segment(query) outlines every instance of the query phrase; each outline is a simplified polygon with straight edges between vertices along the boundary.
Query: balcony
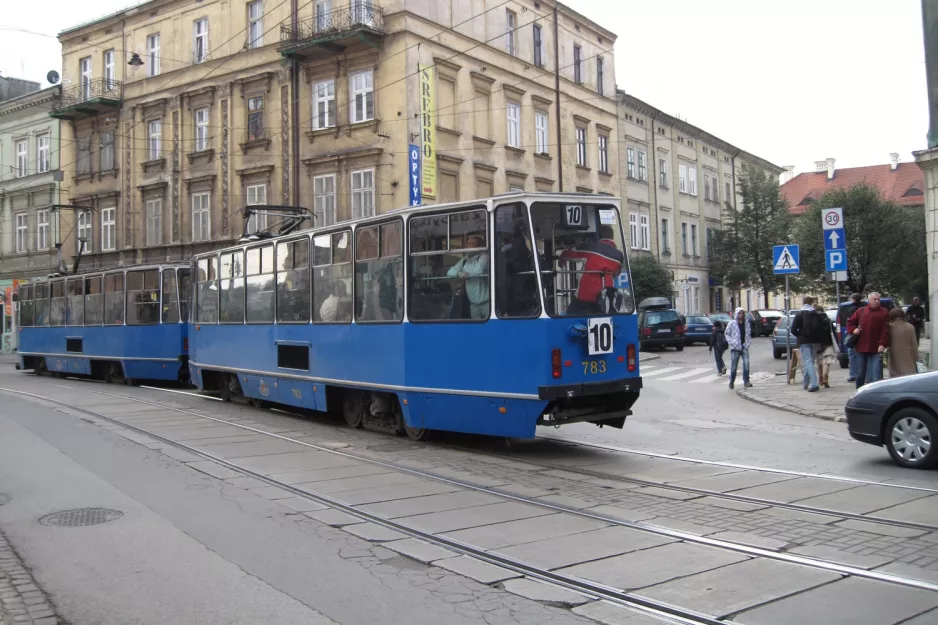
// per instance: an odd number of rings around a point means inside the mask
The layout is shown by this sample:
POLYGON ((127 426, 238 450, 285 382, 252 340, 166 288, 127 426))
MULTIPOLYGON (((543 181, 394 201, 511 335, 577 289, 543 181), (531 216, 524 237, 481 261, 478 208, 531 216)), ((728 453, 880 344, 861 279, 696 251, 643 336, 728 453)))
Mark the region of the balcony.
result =
POLYGON ((120 81, 97 78, 80 84, 63 91, 58 105, 50 113, 50 117, 67 120, 77 120, 92 117, 119 109, 122 105, 122 85, 120 81))
POLYGON ((326 56, 341 53, 358 44, 377 49, 384 34, 383 11, 369 2, 356 1, 352 5, 319 14, 312 18, 298 22, 295 27, 290 23, 281 24, 281 42, 277 50, 285 57, 301 56, 306 57, 326 56))

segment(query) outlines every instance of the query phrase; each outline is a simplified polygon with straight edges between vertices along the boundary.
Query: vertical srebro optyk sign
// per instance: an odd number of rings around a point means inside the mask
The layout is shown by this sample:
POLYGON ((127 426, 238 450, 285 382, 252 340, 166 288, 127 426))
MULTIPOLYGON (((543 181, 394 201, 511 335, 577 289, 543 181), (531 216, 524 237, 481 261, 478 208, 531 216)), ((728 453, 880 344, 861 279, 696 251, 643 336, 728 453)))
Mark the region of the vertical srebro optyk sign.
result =
POLYGON ((410 206, 420 206, 422 199, 421 188, 422 184, 421 173, 421 148, 417 145, 409 145, 409 161, 408 165, 409 195, 410 206))
POLYGON ((436 168, 436 129, 434 67, 418 67, 420 79, 420 100, 421 112, 420 116, 422 155, 421 161, 422 195, 436 198, 437 173, 436 168))

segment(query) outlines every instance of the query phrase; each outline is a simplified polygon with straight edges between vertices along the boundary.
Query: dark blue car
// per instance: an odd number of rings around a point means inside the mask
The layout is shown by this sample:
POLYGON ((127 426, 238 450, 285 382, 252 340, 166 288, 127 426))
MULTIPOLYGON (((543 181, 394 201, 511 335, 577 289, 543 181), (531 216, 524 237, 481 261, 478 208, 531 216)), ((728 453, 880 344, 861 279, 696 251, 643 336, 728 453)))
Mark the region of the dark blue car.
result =
POLYGON ((685 340, 685 345, 690 345, 699 342, 709 345, 712 337, 713 324, 707 316, 703 315, 690 315, 686 317, 685 340))

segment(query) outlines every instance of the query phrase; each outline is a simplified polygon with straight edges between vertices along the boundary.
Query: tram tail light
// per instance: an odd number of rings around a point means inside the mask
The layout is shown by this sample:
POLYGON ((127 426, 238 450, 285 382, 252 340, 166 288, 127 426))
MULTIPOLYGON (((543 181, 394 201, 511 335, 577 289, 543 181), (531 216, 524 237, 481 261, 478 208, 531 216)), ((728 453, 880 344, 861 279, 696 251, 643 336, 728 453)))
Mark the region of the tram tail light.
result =
POLYGON ((634 344, 629 344, 627 347, 627 367, 629 372, 633 372, 636 370, 637 362, 636 353, 636 349, 634 344))
POLYGON ((551 353, 551 358, 552 376, 555 380, 561 378, 562 374, 562 368, 561 349, 553 349, 551 353))

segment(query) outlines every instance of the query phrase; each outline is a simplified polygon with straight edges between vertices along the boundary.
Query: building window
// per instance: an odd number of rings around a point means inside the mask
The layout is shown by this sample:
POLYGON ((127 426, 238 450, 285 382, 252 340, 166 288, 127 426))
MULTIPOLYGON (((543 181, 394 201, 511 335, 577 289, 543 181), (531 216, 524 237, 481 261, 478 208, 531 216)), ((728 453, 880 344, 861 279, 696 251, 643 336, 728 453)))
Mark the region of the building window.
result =
POLYGON ((646 250, 650 250, 650 233, 649 216, 642 214, 640 217, 640 227, 641 245, 641 249, 646 250))
POLYGON ((313 126, 315 130, 333 127, 336 125, 336 109, 335 86, 334 80, 329 80, 315 84, 313 88, 314 97, 313 126))
POLYGON ((598 56, 596 57, 597 69, 597 81, 596 90, 599 95, 604 95, 604 61, 603 57, 598 56))
POLYGON ((115 133, 111 131, 109 132, 101 132, 100 136, 99 155, 101 171, 109 171, 115 169, 115 153, 114 151, 115 133))
POLYGON ((369 70, 353 74, 350 79, 352 108, 352 114, 351 123, 356 123, 373 120, 374 118, 373 72, 369 70))
POLYGON ((706 255, 707 259, 711 259, 713 255, 713 228, 706 228, 706 255))
POLYGON ((647 182, 647 157, 645 152, 640 150, 638 153, 638 180, 643 182, 647 182))
POLYGON ((683 193, 687 192, 687 169, 686 165, 680 164, 679 167, 679 191, 683 193))
POLYGON ((198 242, 210 240, 210 193, 197 193, 191 195, 192 211, 192 242, 198 242))
POLYGON ((689 256, 688 237, 688 224, 685 222, 681 222, 681 234, 682 248, 682 252, 684 256, 689 256))
POLYGON ((581 47, 578 45, 573 45, 573 52, 574 60, 573 64, 574 76, 574 80, 576 84, 581 84, 582 80, 581 63, 581 47))
MULTIPOLYGON (((267 188, 266 184, 246 186, 246 205, 250 206, 267 205, 267 188)), ((267 212, 252 213, 247 225, 247 231, 249 234, 263 231, 267 229, 267 212)))
POLYGON ((28 244, 28 217, 26 213, 20 213, 15 216, 15 221, 16 239, 15 248, 17 253, 26 253, 28 244))
POLYGON ((631 147, 627 147, 627 177, 633 180, 636 176, 635 149, 631 147))
POLYGON ((359 219, 374 216, 375 209, 374 202, 374 170, 368 169, 369 170, 353 171, 351 175, 352 213, 352 219, 359 219))
POLYGON ((510 56, 515 56, 516 49, 515 42, 515 31, 517 20, 516 14, 510 10, 506 10, 507 20, 506 47, 506 51, 510 56))
POLYGON ((598 135, 598 154, 599 160, 598 164, 600 172, 609 173, 608 162, 608 137, 604 135, 598 135))
POLYGON ((535 111, 535 129, 536 151, 537 154, 548 154, 548 118, 547 113, 540 111, 535 111))
POLYGON ((689 181, 689 193, 694 196, 696 196, 698 192, 697 187, 697 171, 695 166, 690 166, 692 167, 688 167, 689 181))
POLYGON ((162 233, 162 199, 152 199, 146 201, 145 212, 146 210, 146 242, 147 246, 156 246, 161 245, 162 233))
POLYGON ((316 2, 315 9, 315 14, 316 20, 315 24, 316 28, 316 32, 321 32, 327 29, 327 18, 332 10, 332 4, 331 0, 325 0, 316 2))
POLYGON ((248 4, 248 44, 249 50, 263 46, 263 35, 264 31, 263 22, 263 0, 257 0, 248 4))
POLYGON ((704 174, 704 199, 709 202, 710 198, 710 187, 711 189, 710 181, 710 177, 708 174, 704 174))
POLYGON ((116 207, 101 209, 101 251, 108 251, 116 249, 116 207))
POLYGON ((36 140, 37 148, 37 167, 39 173, 44 173, 49 171, 50 167, 50 134, 43 134, 38 136, 36 140))
POLYGON ((27 140, 21 140, 16 143, 16 177, 24 177, 28 175, 28 144, 27 140))
POLYGON ((248 134, 248 140, 252 141, 265 138, 264 121, 264 97, 260 95, 248 99, 248 114, 247 118, 248 134))
POLYGON ((77 140, 77 150, 78 154, 77 165, 77 171, 78 175, 87 174, 91 172, 92 151, 91 134, 79 136, 77 140))
POLYGON ((697 230, 698 226, 695 224, 691 224, 691 243, 692 255, 696 258, 698 255, 698 245, 697 230))
POLYGON ((49 209, 37 211, 37 227, 36 250, 46 250, 49 246, 50 214, 49 209))
POLYGON ((728 181, 726 182, 725 183, 725 200, 727 203, 731 203, 732 193, 731 183, 728 181))
POLYGON ((333 225, 336 221, 336 216, 335 212, 336 204, 336 175, 328 175, 318 176, 314 178, 314 202, 315 226, 317 227, 333 225))
POLYGON ((663 159, 659 159, 660 185, 663 188, 668 188, 669 181, 668 178, 668 165, 667 160, 662 158, 663 159))
POLYGON ((116 80, 115 55, 114 50, 108 50, 103 53, 104 69, 105 89, 111 89, 115 86, 116 80))
POLYGON ((586 136, 587 132, 585 128, 577 127, 576 130, 576 156, 577 160, 576 162, 578 166, 587 167, 586 136))
POLYGON ((669 220, 665 218, 661 218, 661 246, 662 252, 666 253, 670 253, 670 246, 669 242, 670 238, 669 227, 669 220))
POLYGON ((543 67, 544 65, 543 61, 542 38, 542 28, 540 24, 533 24, 533 42, 534 46, 533 57, 534 65, 538 67, 543 67))
POLYGON ((507 145, 511 147, 520 148, 520 113, 521 109, 520 104, 513 102, 507 102, 507 145))
POLYGON ((81 89, 81 96, 83 100, 89 99, 91 96, 92 70, 92 58, 89 56, 79 60, 80 83, 81 89))
POLYGON ((149 122, 148 123, 148 159, 151 160, 159 159, 161 155, 161 120, 154 120, 149 122))
POLYGON ((719 202, 718 185, 718 179, 716 175, 713 175, 711 182, 711 200, 714 202, 719 202))
POLYGON ((196 64, 201 63, 207 60, 209 51, 208 44, 209 23, 207 17, 194 21, 194 37, 193 60, 196 64))
POLYGON ((638 213, 630 212, 629 215, 629 229, 630 235, 629 240, 631 249, 638 249, 639 245, 638 213))
POLYGON ((92 224, 93 216, 90 211, 83 211, 78 215, 77 232, 76 253, 83 249, 87 251, 92 250, 92 224), (81 247, 82 242, 84 242, 84 248, 81 247))
POLYGON ((154 34, 148 36, 146 41, 148 62, 147 73, 147 77, 153 77, 160 74, 160 34, 154 34))
POLYGON ((202 108, 195 111, 195 151, 202 151, 208 149, 209 116, 209 112, 208 108, 202 108))

